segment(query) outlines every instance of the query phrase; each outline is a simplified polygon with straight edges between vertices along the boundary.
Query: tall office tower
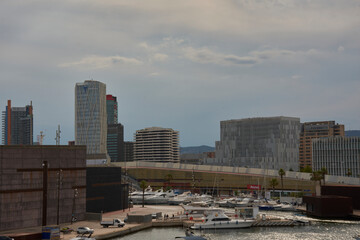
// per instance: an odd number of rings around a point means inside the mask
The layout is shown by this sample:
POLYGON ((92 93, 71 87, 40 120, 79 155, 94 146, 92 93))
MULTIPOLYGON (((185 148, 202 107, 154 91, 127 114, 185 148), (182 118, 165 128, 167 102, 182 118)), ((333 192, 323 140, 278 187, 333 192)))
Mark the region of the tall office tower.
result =
POLYGON ((75 90, 75 139, 76 145, 87 145, 87 154, 107 154, 107 125, 106 102, 106 85, 98 81, 91 80, 87 80, 83 83, 76 83, 75 90))
POLYGON ((345 176, 354 177, 360 177, 360 137, 352 137, 334 136, 324 138, 317 138, 312 140, 312 167, 314 171, 321 170, 319 169, 326 168, 329 175, 345 176))
POLYGON ((137 130, 134 137, 135 138, 134 153, 134 161, 141 161, 168 162, 180 162, 179 147, 179 132, 169 128, 151 127, 153 128, 146 128, 141 130, 137 130))
POLYGON ((292 170, 297 171, 299 164, 299 154, 298 150, 299 146, 300 118, 285 117, 281 116, 279 117, 253 118, 235 120, 221 121, 220 126, 220 141, 216 142, 215 163, 217 165, 233 166, 257 168, 270 169, 277 169, 292 170))
POLYGON ((345 132, 344 129, 344 125, 340 125, 335 123, 335 121, 321 121, 317 122, 306 122, 301 125, 300 139, 299 158, 300 168, 304 168, 306 166, 312 166, 312 139, 317 138, 321 138, 333 136, 344 136, 345 132))
POLYGON ((8 104, 5 111, 3 111, 2 128, 2 145, 33 145, 33 108, 32 103, 24 107, 11 107, 11 100, 8 100, 8 104))
POLYGON ((126 162, 134 161, 134 142, 129 141, 125 141, 127 142, 124 142, 125 161, 126 162))
POLYGON ((122 124, 118 123, 119 124, 108 124, 107 141, 107 151, 110 157, 112 163, 113 162, 121 162, 125 161, 124 144, 124 128, 122 124))
POLYGON ((106 95, 106 99, 107 117, 107 123, 110 124, 117 124, 118 122, 118 108, 117 99, 115 96, 111 95, 106 95))

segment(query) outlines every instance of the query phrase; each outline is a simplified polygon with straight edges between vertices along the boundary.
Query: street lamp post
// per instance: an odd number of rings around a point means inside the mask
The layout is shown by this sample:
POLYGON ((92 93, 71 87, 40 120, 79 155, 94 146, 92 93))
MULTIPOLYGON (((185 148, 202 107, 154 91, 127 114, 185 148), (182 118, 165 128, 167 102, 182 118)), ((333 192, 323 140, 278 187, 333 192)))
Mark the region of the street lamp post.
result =
POLYGON ((77 220, 75 216, 75 200, 78 195, 78 189, 75 188, 74 191, 73 204, 72 211, 71 224, 77 220))
POLYGON ((42 226, 46 226, 47 224, 47 199, 48 181, 48 161, 44 161, 42 165, 43 169, 43 196, 42 213, 42 226))
POLYGON ((58 186, 57 207, 57 225, 59 225, 60 211, 60 193, 62 181, 62 175, 61 177, 62 170, 63 169, 59 168, 58 175, 58 186))

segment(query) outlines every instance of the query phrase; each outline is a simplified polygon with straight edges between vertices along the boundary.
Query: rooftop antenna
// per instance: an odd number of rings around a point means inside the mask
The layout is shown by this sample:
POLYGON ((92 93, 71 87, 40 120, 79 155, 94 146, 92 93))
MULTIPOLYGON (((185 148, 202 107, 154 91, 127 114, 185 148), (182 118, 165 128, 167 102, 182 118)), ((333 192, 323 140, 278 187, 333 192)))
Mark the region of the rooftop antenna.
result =
POLYGON ((60 145, 60 133, 61 133, 60 129, 60 125, 58 125, 58 130, 56 131, 56 135, 55 139, 56 141, 56 145, 60 145))

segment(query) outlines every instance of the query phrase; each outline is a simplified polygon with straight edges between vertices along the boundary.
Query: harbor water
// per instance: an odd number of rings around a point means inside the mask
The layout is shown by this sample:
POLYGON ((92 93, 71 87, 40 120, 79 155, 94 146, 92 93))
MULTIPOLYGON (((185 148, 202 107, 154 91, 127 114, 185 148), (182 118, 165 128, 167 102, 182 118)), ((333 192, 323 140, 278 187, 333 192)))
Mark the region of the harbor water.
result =
MULTIPOLYGON (((255 227, 243 229, 230 229, 198 231, 193 231, 195 235, 201 235, 210 240, 241 239, 241 240, 260 239, 287 240, 298 239, 296 240, 332 239, 337 240, 344 239, 354 239, 353 236, 360 234, 360 221, 331 220, 333 221, 320 220, 309 218, 305 218, 312 221, 312 224, 308 226, 284 227, 255 227)), ((174 239, 179 236, 185 236, 185 229, 181 228, 152 228, 119 238, 115 238, 112 240, 149 240, 147 239, 165 240, 174 239)), ((280 213, 272 212, 267 214, 272 216, 287 217, 294 216, 290 213, 280 213)))

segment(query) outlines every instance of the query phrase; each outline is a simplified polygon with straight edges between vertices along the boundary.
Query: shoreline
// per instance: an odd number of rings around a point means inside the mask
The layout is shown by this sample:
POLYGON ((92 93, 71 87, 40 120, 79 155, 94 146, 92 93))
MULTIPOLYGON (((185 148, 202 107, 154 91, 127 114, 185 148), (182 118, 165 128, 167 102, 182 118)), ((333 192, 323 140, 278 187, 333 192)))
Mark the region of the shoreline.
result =
MULTIPOLYGON (((100 225, 100 220, 88 220, 76 222, 72 224, 69 223, 61 224, 59 228, 68 227, 76 231, 77 227, 88 227, 94 229, 94 233, 93 236, 98 240, 105 239, 109 239, 117 237, 121 237, 127 235, 151 228, 168 227, 190 227, 195 221, 184 218, 183 219, 176 217, 184 210, 179 205, 145 205, 144 208, 140 205, 135 205, 133 208, 111 212, 102 214, 102 220, 111 220, 114 218, 118 218, 122 220, 129 214, 132 215, 142 215, 142 216, 161 212, 163 217, 166 213, 169 216, 175 215, 175 218, 161 219, 152 219, 151 222, 141 223, 126 223, 125 226, 120 228, 114 227, 105 228, 100 225)), ((26 235, 29 237, 37 234, 41 234, 41 227, 32 227, 34 228, 19 229, 0 232, 0 235, 7 235, 15 237, 15 239, 25 239, 39 239, 37 238, 22 238, 26 235)), ((76 232, 65 234, 61 233, 61 239, 68 240, 77 236, 76 232)), ((359 214, 359 211, 353 214, 359 214)))

